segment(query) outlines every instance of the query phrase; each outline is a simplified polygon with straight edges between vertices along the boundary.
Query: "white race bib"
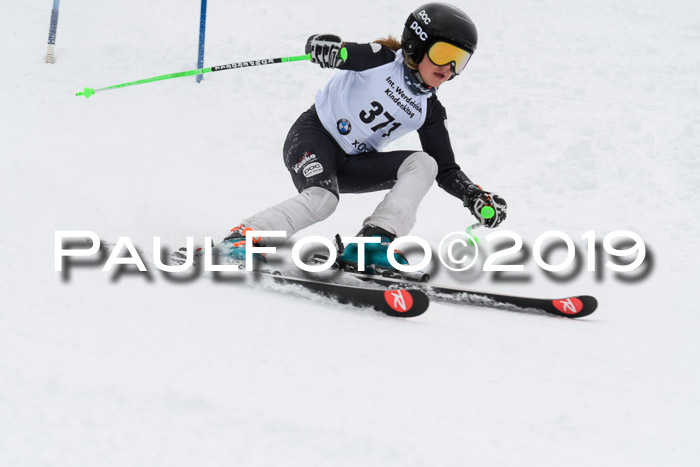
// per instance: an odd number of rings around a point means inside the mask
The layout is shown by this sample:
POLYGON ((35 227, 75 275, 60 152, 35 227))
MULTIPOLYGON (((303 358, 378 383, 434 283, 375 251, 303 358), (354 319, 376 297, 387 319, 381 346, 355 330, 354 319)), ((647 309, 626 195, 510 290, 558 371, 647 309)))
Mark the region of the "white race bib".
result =
POLYGON ((374 151, 380 151, 390 142, 421 127, 425 120, 427 102, 430 94, 415 95, 406 84, 402 53, 396 53, 396 60, 384 65, 359 72, 343 70, 339 70, 324 88, 316 96, 315 104, 318 115, 325 128, 348 154, 355 154, 374 151))

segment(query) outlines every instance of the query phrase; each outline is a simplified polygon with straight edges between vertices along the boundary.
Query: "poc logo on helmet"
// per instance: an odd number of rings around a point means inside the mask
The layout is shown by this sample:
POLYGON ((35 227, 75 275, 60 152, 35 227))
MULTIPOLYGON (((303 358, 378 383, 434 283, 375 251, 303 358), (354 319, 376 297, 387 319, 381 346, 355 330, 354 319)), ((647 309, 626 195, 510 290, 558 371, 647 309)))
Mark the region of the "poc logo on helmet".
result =
POLYGON ((411 24, 410 29, 412 30, 419 36, 422 41, 426 41, 428 40, 428 36, 426 32, 419 26, 417 21, 415 21, 411 24))
POLYGON ((431 20, 427 13, 426 14, 425 10, 421 10, 418 14, 418 15, 423 21, 426 25, 429 24, 430 24, 431 20))

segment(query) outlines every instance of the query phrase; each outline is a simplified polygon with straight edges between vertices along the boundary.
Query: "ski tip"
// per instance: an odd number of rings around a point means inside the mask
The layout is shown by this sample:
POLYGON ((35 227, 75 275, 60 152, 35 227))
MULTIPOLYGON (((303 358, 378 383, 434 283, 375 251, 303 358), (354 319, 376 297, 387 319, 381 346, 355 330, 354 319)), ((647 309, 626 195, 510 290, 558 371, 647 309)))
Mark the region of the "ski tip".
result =
POLYGON ((587 316, 593 313, 597 309, 598 303, 596 297, 585 295, 578 296, 552 300, 552 304, 553 308, 552 312, 557 315, 569 318, 579 318, 587 316))
POLYGON ((381 311, 390 316, 405 318, 418 316, 424 313, 427 309, 429 305, 429 298, 424 292, 416 290, 396 289, 392 289, 384 291, 384 300, 385 302, 381 308, 381 311))

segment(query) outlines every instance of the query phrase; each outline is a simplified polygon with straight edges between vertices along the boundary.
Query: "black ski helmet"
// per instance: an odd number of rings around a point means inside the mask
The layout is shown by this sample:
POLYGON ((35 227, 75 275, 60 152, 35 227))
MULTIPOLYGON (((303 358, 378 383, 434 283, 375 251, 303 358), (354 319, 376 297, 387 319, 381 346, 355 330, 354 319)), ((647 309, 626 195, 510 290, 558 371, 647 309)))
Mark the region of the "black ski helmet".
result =
POLYGON ((473 54, 477 46, 478 36, 476 28, 469 16, 458 8, 448 4, 435 2, 426 4, 419 7, 411 13, 406 21, 402 37, 402 47, 406 55, 417 64, 422 60, 429 47, 435 42, 439 40, 451 43, 473 54))

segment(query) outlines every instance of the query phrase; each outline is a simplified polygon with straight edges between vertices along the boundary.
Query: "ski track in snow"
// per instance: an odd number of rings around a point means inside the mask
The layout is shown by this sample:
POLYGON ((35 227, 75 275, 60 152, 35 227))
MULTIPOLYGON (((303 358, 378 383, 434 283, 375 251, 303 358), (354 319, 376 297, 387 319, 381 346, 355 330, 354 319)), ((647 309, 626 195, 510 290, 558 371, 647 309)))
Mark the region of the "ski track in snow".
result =
MULTIPOLYGON (((176 283, 158 272, 115 276, 93 267, 72 268, 68 281, 53 271, 53 238, 55 230, 92 230, 109 242, 126 235, 148 253, 154 236, 173 249, 187 236, 220 238, 242 218, 295 193, 282 162, 281 150, 288 128, 333 73, 303 62, 210 73, 197 85, 194 76, 110 91, 85 99, 73 95, 80 90, 195 68, 200 2, 114 0, 107 6, 76 0, 61 3, 54 65, 43 64, 51 2, 10 2, 0 19, 0 52, 5 66, 0 77, 2 154, 0 265, 3 303, 0 315, 0 466, 246 465, 556 466, 560 465, 689 466, 700 462, 696 435, 700 418, 697 283, 700 216, 700 107, 700 5, 689 0, 658 2, 511 0, 456 3, 473 17, 480 32, 479 48, 464 75, 446 84, 439 94, 448 111, 451 137, 461 166, 474 181, 508 199, 509 217, 503 228, 518 232, 530 247, 539 234, 552 229, 567 232, 582 248, 581 233, 627 229, 642 235, 653 256, 654 268, 646 280, 626 284, 607 270, 601 282, 585 271, 572 281, 556 284, 526 262, 530 282, 496 283, 491 277, 438 273, 435 281, 495 292, 538 296, 595 295, 601 304, 594 316, 577 321, 498 310, 433 303, 426 314, 414 320, 389 319, 376 312, 205 279, 176 283)), ((400 32, 412 5, 362 0, 337 8, 320 7, 318 1, 274 2, 213 2, 209 4, 205 66, 301 53, 308 35, 329 31, 358 43, 400 32)), ((442 237, 473 222, 458 202, 435 186, 424 201, 414 233, 436 246, 442 237)), ((300 235, 354 234, 383 194, 345 195, 334 215, 300 235)), ((395 143, 393 149, 418 148, 415 134, 395 143)))

